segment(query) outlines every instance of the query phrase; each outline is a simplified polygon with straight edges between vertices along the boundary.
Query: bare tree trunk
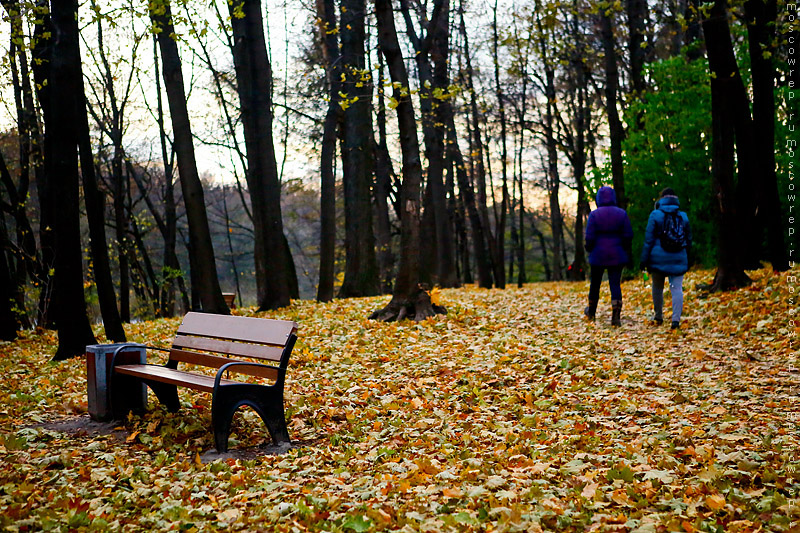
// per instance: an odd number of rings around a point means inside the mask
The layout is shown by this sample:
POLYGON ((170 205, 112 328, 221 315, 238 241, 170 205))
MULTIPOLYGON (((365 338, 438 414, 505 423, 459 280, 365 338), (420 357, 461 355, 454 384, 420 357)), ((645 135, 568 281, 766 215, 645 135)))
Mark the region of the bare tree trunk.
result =
MULTIPOLYGON (((51 171, 45 158, 46 136, 43 136, 41 144, 42 148, 42 162, 36 175, 36 181, 40 210, 39 239, 41 255, 41 267, 42 277, 39 281, 40 291, 37 312, 37 326, 45 328, 54 328, 55 322, 55 280, 52 274, 55 264, 55 226, 51 179, 51 171)), ((32 70, 44 125, 53 120, 50 102, 50 95, 52 87, 48 85, 53 51, 52 26, 50 15, 46 14, 34 24, 34 33, 32 57, 32 70)))
POLYGON ((105 213, 103 197, 98 187, 92 153, 85 97, 82 83, 79 87, 78 132, 78 142, 80 149, 81 173, 83 180, 84 199, 89 229, 94 280, 96 284, 103 323, 107 338, 115 342, 126 342, 122 318, 118 309, 107 246, 105 227, 105 213))
POLYGON ((492 274, 490 278, 483 281, 488 281, 488 288, 497 280, 498 276, 505 278, 504 261, 499 261, 494 255, 496 251, 495 238, 492 232, 488 212, 486 184, 486 171, 484 163, 484 155, 483 144, 481 136, 480 119, 473 79, 473 71, 470 54, 469 43, 464 17, 463 0, 459 5, 459 13, 460 27, 464 43, 464 52, 466 64, 465 79, 470 98, 469 103, 472 116, 472 141, 474 154, 469 154, 474 166, 475 185, 477 190, 477 204, 487 251, 492 274))
POLYGON ((193 299, 196 297, 204 312, 220 314, 230 314, 229 309, 223 298, 216 270, 216 264, 205 205, 203 188, 198 174, 183 82, 182 69, 176 41, 173 37, 174 31, 169 0, 161 2, 150 1, 150 14, 160 47, 163 67, 163 75, 172 121, 175 146, 189 229, 189 251, 191 271, 193 299))
POLYGON ((546 281, 552 281, 552 273, 550 267, 550 263, 548 259, 547 247, 543 233, 537 228, 533 220, 531 221, 532 227, 532 231, 533 235, 537 238, 542 254, 542 265, 544 270, 545 276, 546 281))
MULTIPOLYGON (((12 247, 9 239, 5 221, 5 216, 0 209, 0 341, 14 341, 17 337, 17 333, 21 325, 17 315, 13 310, 15 305, 13 290, 12 275, 10 264, 10 258, 8 252, 12 247)), ((4 162, 0 161, 4 167, 4 162)))
POLYGON ((767 256, 774 271, 785 271, 789 267, 784 238, 784 226, 782 220, 775 164, 775 106, 774 93, 775 67, 771 57, 773 53, 775 31, 774 26, 777 16, 777 0, 749 0, 744 4, 748 31, 748 41, 750 54, 753 91, 753 124, 752 131, 758 132, 754 139, 758 173, 757 184, 759 206, 754 225, 757 229, 757 236, 760 240, 766 228, 768 245, 767 256))
POLYGON ((375 8, 378 25, 378 41, 381 52, 384 56, 395 89, 393 95, 398 104, 396 109, 399 127, 403 166, 402 170, 403 180, 401 191, 401 229, 400 262, 392 299, 387 306, 372 313, 370 318, 388 321, 412 318, 418 322, 438 312, 444 312, 444 308, 434 308, 428 295, 419 284, 420 204, 420 192, 422 172, 416 123, 409 87, 409 81, 397 35, 390 0, 375 0, 375 8))
POLYGON ((617 199, 617 205, 623 209, 627 206, 624 188, 624 171, 622 155, 622 142, 625 136, 625 132, 617 108, 619 81, 619 75, 617 63, 616 42, 614 35, 613 14, 609 13, 607 9, 600 9, 599 19, 600 23, 600 35, 604 52, 605 85, 605 106, 609 125, 610 153, 612 173, 612 180, 617 199))
POLYGON ((224 215, 225 219, 227 243, 231 260, 231 269, 234 276, 235 286, 235 293, 238 298, 238 306, 241 307, 243 305, 241 291, 240 279, 235 257, 235 251, 231 235, 232 234, 232 230, 230 222, 230 217, 228 209, 227 200, 228 188, 223 186, 222 190, 224 215))
POLYGON ((52 2, 50 14, 52 22, 52 56, 46 79, 59 91, 49 92, 49 116, 45 116, 45 161, 54 212, 53 220, 58 230, 55 234, 55 313, 59 344, 53 360, 62 360, 84 354, 86 345, 96 343, 86 310, 80 229, 78 156, 77 142, 81 120, 78 110, 85 109, 81 96, 83 80, 81 76, 77 0, 52 2))
POLYGON ((247 180, 252 206, 255 241, 255 258, 259 310, 271 310, 289 305, 292 297, 296 297, 292 290, 293 261, 289 253, 283 230, 280 201, 281 190, 273 143, 272 130, 273 119, 271 105, 272 73, 267 53, 262 18, 261 4, 259 0, 244 0, 229 4, 234 41, 233 54, 248 163, 247 180))
POLYGON ((647 14, 647 0, 626 0, 626 11, 628 23, 628 47, 630 62, 631 89, 635 98, 640 98, 645 90, 644 68, 646 55, 645 41, 644 37, 645 31, 645 18, 647 14))
POLYGON ((456 195, 455 186, 456 179, 455 158, 452 152, 457 151, 457 147, 453 150, 448 139, 447 157, 446 162, 447 174, 446 185, 449 196, 449 210, 452 215, 452 221, 457 242, 457 269, 460 264, 459 278, 463 284, 470 284, 474 283, 470 262, 469 247, 469 242, 466 226, 467 217, 465 211, 463 195, 456 195))
POLYGON ((702 21, 711 73, 712 121, 712 185, 718 234, 718 267, 712 287, 713 291, 725 291, 746 285, 752 282, 742 268, 738 253, 740 220, 735 199, 734 174, 734 133, 738 86, 742 81, 738 77, 738 70, 727 20, 727 1, 715 0, 708 17, 702 21))
MULTIPOLYGON (((122 123, 123 118, 114 87, 114 76, 106 56, 102 21, 104 17, 96 16, 99 55, 103 66, 103 84, 110 108, 110 116, 106 116, 108 124, 99 123, 100 127, 108 132, 113 148, 113 153, 111 165, 111 178, 113 194, 113 208, 118 255, 118 277, 120 290, 118 314, 122 322, 130 322, 130 248, 127 238, 129 227, 126 201, 129 194, 129 183, 124 179, 123 168, 122 123)), ((85 139, 81 139, 82 168, 84 175, 84 188, 87 189, 87 173, 92 173, 88 178, 88 188, 97 190, 87 121, 85 139), (87 163, 91 163, 91 170, 86 170, 87 163)), ((91 0, 92 9, 98 11, 96 0, 91 0)), ((105 247, 105 230, 103 229, 103 246, 105 247)), ((105 220, 102 211, 98 220, 105 220)), ((104 202, 98 197, 101 208, 104 202)), ((93 200, 93 210, 98 208, 93 200)), ((87 212, 91 202, 87 201, 87 212)))
POLYGON ((188 311, 189 304, 186 292, 184 278, 176 252, 177 236, 177 217, 174 193, 174 161, 167 151, 167 138, 164 126, 163 107, 157 48, 157 38, 154 37, 154 75, 157 91, 157 119, 164 176, 163 193, 164 223, 160 226, 164 243, 164 251, 162 271, 162 289, 160 297, 161 316, 175 316, 175 279, 178 283, 182 294, 183 306, 188 311))
POLYGON ((319 278, 317 293, 317 301, 324 302, 332 300, 334 296, 336 221, 335 160, 337 129, 342 124, 342 111, 339 103, 340 81, 340 57, 334 0, 317 0, 316 5, 320 37, 328 87, 329 99, 328 108, 324 122, 321 149, 320 194, 320 255, 319 278))
POLYGON ((407 32, 416 52, 415 59, 420 79, 420 102, 423 137, 428 165, 423 220, 423 227, 427 223, 432 231, 436 238, 422 243, 421 275, 423 279, 433 276, 434 281, 445 288, 458 286, 453 243, 453 232, 448 217, 446 195, 443 179, 445 159, 445 127, 442 119, 441 100, 437 95, 439 91, 446 93, 449 83, 446 63, 449 50, 449 0, 435 0, 431 20, 423 25, 424 35, 417 35, 411 17, 408 2, 403 0, 401 4, 407 32))
POLYGON ((346 259, 344 279, 338 297, 351 297, 375 295, 380 293, 379 275, 375 253, 375 243, 372 221, 371 197, 372 173, 374 166, 372 143, 374 139, 372 132, 371 108, 372 80, 365 76, 365 28, 366 0, 343 0, 340 27, 342 73, 345 77, 341 91, 348 96, 344 112, 343 175, 345 202, 345 245, 346 259))
MULTIPOLYGON (((30 328, 32 324, 25 310, 25 285, 28 278, 38 283, 43 283, 47 277, 43 270, 37 248, 35 234, 27 214, 30 179, 32 169, 37 181, 42 177, 42 168, 41 139, 29 73, 22 16, 18 0, 0 0, 7 12, 11 31, 8 57, 9 59, 17 118, 17 125, 19 152, 19 168, 17 184, 15 185, 5 165, 1 168, 2 178, 9 196, 9 211, 15 222, 16 250, 11 254, 17 257, 16 263, 10 271, 14 287, 11 291, 18 310, 16 316, 23 328, 30 328)), ((7 258, 12 261, 11 255, 7 258)))
POLYGON ((499 38, 497 24, 498 0, 495 0, 493 11, 493 37, 492 42, 495 84, 500 122, 502 193, 500 212, 496 220, 495 243, 494 255, 500 261, 499 270, 495 267, 495 280, 498 288, 505 288, 506 280, 504 264, 505 258, 505 231, 507 215, 509 208, 508 169, 507 168, 508 153, 507 144, 507 127, 505 109, 505 98, 502 86, 500 82, 500 66, 498 54, 498 46, 499 38))
MULTIPOLYGON (((376 215, 376 235, 378 250, 377 255, 380 272, 381 293, 391 294, 393 284, 395 257, 392 247, 392 231, 389 213, 389 198, 392 191, 392 182, 395 178, 387 143, 385 96, 382 85, 378 90, 378 107, 377 112, 378 140, 375 146, 375 175, 374 196, 376 215)), ((383 80, 384 66, 382 57, 379 53, 379 60, 378 79, 383 80)))

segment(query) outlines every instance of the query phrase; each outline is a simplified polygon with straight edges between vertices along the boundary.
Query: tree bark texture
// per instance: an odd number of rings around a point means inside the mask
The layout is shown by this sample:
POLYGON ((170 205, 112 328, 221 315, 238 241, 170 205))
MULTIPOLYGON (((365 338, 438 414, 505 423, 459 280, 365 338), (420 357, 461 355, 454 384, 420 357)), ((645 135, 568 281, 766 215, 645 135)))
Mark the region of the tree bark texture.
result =
POLYGON ((727 4, 725 0, 715 0, 708 17, 702 22, 711 74, 712 128, 712 186, 718 235, 718 267, 712 287, 713 291, 725 291, 749 284, 750 280, 742 268, 738 251, 740 244, 740 218, 735 197, 734 154, 736 112, 738 85, 735 73, 738 73, 727 20, 727 4))
POLYGON ((320 37, 328 87, 329 99, 328 107, 324 121, 321 148, 320 189, 320 261, 317 300, 323 303, 332 300, 334 296, 336 225, 335 159, 337 131, 342 121, 342 111, 339 103, 340 81, 340 58, 334 0, 317 0, 316 5, 320 37))
POLYGON ((378 30, 378 41, 394 86, 393 97, 399 102, 396 109, 402 155, 401 224, 399 268, 391 301, 384 308, 373 313, 371 318, 387 321, 398 320, 408 317, 418 321, 431 316, 436 312, 419 283, 420 207, 420 192, 422 172, 416 122, 410 93, 408 76, 398 39, 390 0, 374 0, 378 30))
POLYGON ((449 0, 436 0, 430 21, 423 25, 424 34, 418 36, 414 29, 408 2, 404 0, 401 4, 408 34, 416 52, 415 59, 420 80, 420 105, 425 152, 428 163, 423 221, 423 228, 427 219, 436 239, 427 239, 421 244, 423 250, 429 247, 429 253, 423 253, 422 261, 431 265, 431 281, 443 287, 454 287, 459 285, 455 267, 454 236, 447 209, 447 202, 444 180, 445 150, 444 146, 446 133, 441 109, 442 101, 446 96, 449 83, 446 61, 449 54, 449 0))
POLYGON ((604 53, 605 89, 605 104, 607 117, 609 125, 610 153, 613 186, 615 190, 618 206, 624 209, 627 205, 625 196, 624 183, 624 171, 622 155, 622 142, 625 136, 624 128, 617 107, 619 84, 619 74, 617 61, 616 44, 611 8, 600 10, 599 20, 600 24, 600 35, 604 53))
MULTIPOLYGON (((507 216, 509 210, 508 165, 507 130, 507 125, 505 109, 505 97, 500 78, 500 64, 498 50, 499 39, 498 30, 498 0, 495 0, 493 11, 493 22, 492 26, 493 32, 492 40, 495 86, 500 124, 501 158, 501 202, 500 211, 496 221, 496 234, 494 255, 501 260, 500 269, 495 268, 495 281, 498 288, 506 288, 506 279, 504 266, 505 256, 505 232, 507 216)), ((513 264, 513 260, 509 262, 513 264)))
MULTIPOLYGON (((52 274, 55 264, 55 226, 52 188, 51 169, 46 159, 47 138, 45 133, 42 139, 42 158, 41 173, 37 175, 37 189, 39 200, 40 213, 39 236, 42 279, 40 279, 40 292, 37 313, 37 326, 53 329, 55 325, 55 280, 52 274)), ((54 47, 52 37, 54 30, 50 15, 46 14, 34 24, 34 43, 31 63, 38 100, 42 114, 42 121, 45 125, 53 122, 52 109, 50 102, 51 87, 49 83, 50 69, 54 47)))
POLYGON ((348 96, 344 113, 343 158, 343 180, 345 200, 345 249, 346 259, 344 279, 338 297, 355 297, 376 295, 380 293, 379 273, 377 266, 372 218, 371 197, 372 175, 374 167, 371 109, 372 81, 365 64, 365 28, 366 0, 343 0, 341 9, 340 28, 342 70, 346 80, 342 83, 342 92, 348 96))
MULTIPOLYGON (((396 258, 392 248, 392 228, 389 213, 389 202, 393 187, 392 183, 396 180, 388 148, 386 126, 385 92, 382 86, 378 89, 378 104, 377 113, 378 139, 375 145, 375 178, 373 194, 375 205, 375 209, 377 256, 380 273, 381 292, 385 294, 391 294, 393 285, 395 264, 396 258)), ((380 55, 378 74, 379 80, 383 80, 384 64, 380 55)), ((394 191, 396 198, 399 191, 394 191)), ((382 81, 378 82, 382 85, 382 81)))
POLYGON ((287 306, 297 294, 292 294, 292 278, 294 266, 284 235, 280 201, 281 191, 272 133, 272 72, 267 53, 260 0, 241 0, 229 4, 234 41, 233 54, 236 73, 241 117, 244 133, 248 167, 246 175, 252 208, 255 240, 255 258, 258 305, 260 310, 269 310, 287 306))
POLYGON ((78 153, 79 124, 81 120, 77 113, 80 108, 83 80, 81 76, 77 0, 52 1, 50 13, 53 27, 52 55, 47 81, 59 91, 49 92, 50 121, 45 122, 45 160, 52 201, 53 220, 58 230, 54 233, 55 255, 55 317, 58 335, 58 347, 53 360, 62 360, 84 354, 86 345, 96 343, 87 315, 83 284, 83 262, 80 229, 78 153))
POLYGON ((193 297, 205 312, 220 314, 231 314, 223 298, 216 269, 216 264, 205 205, 203 188, 198 174, 188 113, 182 70, 173 24, 169 0, 150 0, 149 9, 161 52, 164 82, 172 122, 174 141, 189 230, 189 250, 193 297))
POLYGON ((13 309, 16 304, 12 280, 12 262, 10 253, 12 248, 9 238, 5 221, 5 214, 0 210, 0 340, 5 341, 12 341, 17 338, 17 333, 21 325, 17 315, 13 309))
POLYGON ((486 170, 484 162, 484 154, 480 123, 480 116, 477 104, 477 97, 474 85, 469 43, 464 17, 463 0, 459 6, 460 29, 462 34, 466 64, 465 74, 466 86, 469 93, 469 104, 472 117, 472 149, 469 157, 473 164, 473 182, 477 191, 476 197, 478 211, 482 225, 482 232, 486 241, 483 246, 488 253, 487 259, 491 269, 491 275, 482 280, 489 289, 497 279, 498 275, 504 278, 504 258, 498 258, 494 255, 496 251, 495 238, 492 231, 488 213, 486 182, 486 170))
POLYGON ((758 132, 754 139, 757 164, 756 186, 759 206, 755 221, 759 239, 765 228, 767 233, 767 257, 775 271, 785 271, 789 267, 784 238, 784 225, 782 220, 776 171, 775 150, 775 114, 776 110, 774 95, 775 67, 771 56, 774 52, 775 23, 777 18, 777 0, 748 0, 745 4, 745 13, 748 24, 748 40, 751 62, 753 98, 753 131, 758 132))

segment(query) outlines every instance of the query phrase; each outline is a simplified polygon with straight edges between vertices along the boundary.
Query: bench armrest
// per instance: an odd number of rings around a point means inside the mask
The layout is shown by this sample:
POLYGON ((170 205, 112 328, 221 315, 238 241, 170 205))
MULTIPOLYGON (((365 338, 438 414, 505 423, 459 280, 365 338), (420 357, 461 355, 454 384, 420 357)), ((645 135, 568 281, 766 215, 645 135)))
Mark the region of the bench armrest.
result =
POLYGON ((269 368, 277 370, 279 374, 276 384, 280 381, 282 381, 285 374, 286 368, 270 365, 252 362, 240 361, 233 361, 225 364, 217 370, 214 385, 214 392, 215 396, 221 381, 223 373, 233 366, 252 366, 269 368))
POLYGON ((136 343, 124 343, 117 347, 114 351, 112 355, 111 364, 110 368, 112 372, 116 364, 117 355, 122 351, 128 348, 135 347, 140 347, 149 348, 151 347, 136 343))

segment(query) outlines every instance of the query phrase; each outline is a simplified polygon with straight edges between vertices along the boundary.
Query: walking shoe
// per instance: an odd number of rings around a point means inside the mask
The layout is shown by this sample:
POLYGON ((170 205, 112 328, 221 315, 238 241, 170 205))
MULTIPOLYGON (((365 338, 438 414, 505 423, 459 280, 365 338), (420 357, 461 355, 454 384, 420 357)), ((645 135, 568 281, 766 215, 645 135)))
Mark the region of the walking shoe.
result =
POLYGON ((672 321, 671 325, 671 329, 673 329, 674 330, 679 328, 679 321, 672 321))
POLYGON ((621 325, 621 316, 622 300, 611 300, 612 308, 612 318, 611 325, 617 327, 621 325))
POLYGON ((658 318, 654 317, 650 320, 657 326, 661 326, 663 323, 663 318, 658 318))
POLYGON ((595 319, 596 310, 598 302, 597 300, 589 300, 589 304, 584 310, 584 314, 588 321, 594 321, 595 319))

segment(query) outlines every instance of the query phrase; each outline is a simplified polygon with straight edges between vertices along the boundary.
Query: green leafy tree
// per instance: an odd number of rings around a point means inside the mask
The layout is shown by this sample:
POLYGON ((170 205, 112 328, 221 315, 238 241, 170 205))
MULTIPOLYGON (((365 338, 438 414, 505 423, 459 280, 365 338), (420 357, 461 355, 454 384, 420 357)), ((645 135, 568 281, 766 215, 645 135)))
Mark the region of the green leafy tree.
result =
POLYGON ((686 211, 691 221, 694 240, 692 261, 711 266, 715 259, 716 245, 711 204, 710 174, 711 164, 709 148, 711 128, 710 103, 710 88, 707 62, 703 60, 688 61, 685 57, 678 56, 649 65, 652 88, 645 92, 641 100, 633 101, 625 114, 625 121, 630 125, 641 119, 640 128, 631 127, 623 145, 626 162, 626 189, 628 197, 628 212, 635 230, 634 251, 641 249, 648 216, 661 189, 671 186, 680 197, 682 210, 686 211))

